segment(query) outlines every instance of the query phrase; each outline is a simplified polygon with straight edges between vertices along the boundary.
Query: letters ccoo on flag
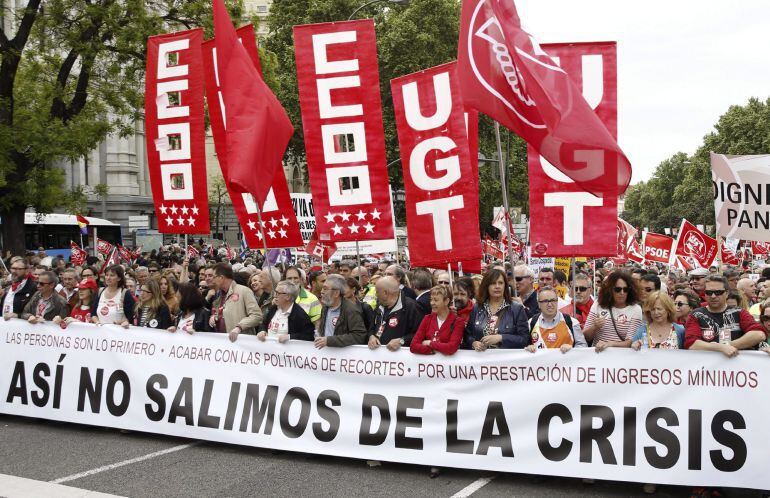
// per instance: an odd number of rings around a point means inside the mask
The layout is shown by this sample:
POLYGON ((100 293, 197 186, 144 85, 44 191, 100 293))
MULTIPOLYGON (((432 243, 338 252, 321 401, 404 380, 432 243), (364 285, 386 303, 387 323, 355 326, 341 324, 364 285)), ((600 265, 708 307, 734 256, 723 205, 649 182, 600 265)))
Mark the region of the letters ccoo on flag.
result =
POLYGON ((283 107, 262 79, 247 52, 240 42, 228 13, 222 0, 213 0, 216 54, 223 101, 227 110, 225 118, 229 180, 234 189, 251 194, 257 205, 263 205, 272 184, 264 178, 273 178, 281 163, 288 142, 293 132, 293 127, 283 107))

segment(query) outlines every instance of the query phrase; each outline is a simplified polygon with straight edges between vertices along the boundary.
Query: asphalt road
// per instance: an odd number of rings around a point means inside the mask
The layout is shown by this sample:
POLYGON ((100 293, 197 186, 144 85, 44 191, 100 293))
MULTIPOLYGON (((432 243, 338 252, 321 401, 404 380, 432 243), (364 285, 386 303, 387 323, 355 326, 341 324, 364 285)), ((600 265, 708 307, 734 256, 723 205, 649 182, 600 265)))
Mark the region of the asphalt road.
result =
MULTIPOLYGON (((481 497, 504 496, 542 496, 555 497, 596 496, 619 497, 643 495, 640 484, 602 481, 587 485, 577 479, 482 472, 473 470, 445 469, 439 478, 429 479, 427 468, 386 462, 375 468, 360 460, 304 454, 189 440, 141 433, 125 434, 115 430, 4 415, 0 415, 0 496, 63 496, 62 491, 72 492, 71 496, 94 496, 89 491, 132 497, 217 496, 388 496, 468 496, 481 497), (18 480, 13 487, 11 475, 35 481, 18 480), (69 488, 55 488, 50 482, 56 482, 69 488)), ((655 497, 690 497, 690 488, 661 485, 655 497)), ((722 490, 722 497, 759 497, 760 493, 744 490, 722 490)))

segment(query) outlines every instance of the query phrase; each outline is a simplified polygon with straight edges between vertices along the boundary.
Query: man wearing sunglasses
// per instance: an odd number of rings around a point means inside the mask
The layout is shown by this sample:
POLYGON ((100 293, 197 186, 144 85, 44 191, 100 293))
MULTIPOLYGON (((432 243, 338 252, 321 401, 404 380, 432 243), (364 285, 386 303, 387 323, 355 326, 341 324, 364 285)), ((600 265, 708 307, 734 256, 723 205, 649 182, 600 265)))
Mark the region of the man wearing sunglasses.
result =
POLYGON ((531 268, 526 265, 518 265, 514 267, 514 275, 517 295, 525 309, 528 320, 540 312, 540 310, 533 284, 534 278, 534 274, 531 268))
POLYGON ((574 306, 572 302, 560 308, 560 311, 577 319, 580 325, 581 329, 585 326, 586 319, 594 302, 591 292, 590 278, 585 273, 577 273, 575 276, 574 297, 574 306))
POLYGON ((717 274, 712 274, 705 277, 705 287, 704 291, 707 306, 698 308, 692 312, 686 322, 685 329, 685 348, 696 350, 719 351, 729 357, 735 357, 741 349, 755 349, 760 342, 765 341, 767 337, 761 324, 757 323, 745 309, 727 307, 727 294, 729 286, 726 278, 717 274))
POLYGON ((34 324, 44 321, 49 321, 58 316, 64 319, 68 314, 67 301, 54 290, 58 283, 58 279, 55 273, 51 271, 44 271, 38 276, 37 285, 38 290, 26 305, 20 317, 34 324))

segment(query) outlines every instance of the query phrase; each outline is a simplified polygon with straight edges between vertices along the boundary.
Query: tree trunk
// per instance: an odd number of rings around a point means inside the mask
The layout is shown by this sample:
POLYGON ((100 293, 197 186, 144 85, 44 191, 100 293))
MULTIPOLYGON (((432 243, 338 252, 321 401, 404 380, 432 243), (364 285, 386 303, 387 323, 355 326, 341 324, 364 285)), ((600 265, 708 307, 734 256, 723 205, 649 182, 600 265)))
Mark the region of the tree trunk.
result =
POLYGON ((23 256, 25 252, 25 208, 18 207, 13 209, 0 211, 0 215, 2 218, 2 224, 0 232, 2 237, 3 256, 8 250, 14 255, 19 255, 23 256))

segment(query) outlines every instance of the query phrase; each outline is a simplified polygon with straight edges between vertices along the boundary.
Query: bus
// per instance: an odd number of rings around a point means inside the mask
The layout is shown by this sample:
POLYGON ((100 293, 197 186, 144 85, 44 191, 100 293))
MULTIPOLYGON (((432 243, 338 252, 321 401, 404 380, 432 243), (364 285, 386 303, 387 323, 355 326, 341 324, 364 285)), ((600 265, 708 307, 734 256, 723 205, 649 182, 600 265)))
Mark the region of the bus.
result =
MULTIPOLYGON (((25 249, 35 251, 42 247, 48 256, 56 256, 61 255, 68 260, 71 250, 70 241, 74 241, 80 245, 81 237, 79 226, 74 215, 62 214, 53 214, 41 215, 33 212, 25 214, 25 249)), ((94 228, 99 239, 105 240, 113 244, 122 244, 121 226, 108 220, 91 217, 85 217, 89 221, 88 230, 88 236, 83 235, 83 242, 86 246, 93 243, 94 228)))

